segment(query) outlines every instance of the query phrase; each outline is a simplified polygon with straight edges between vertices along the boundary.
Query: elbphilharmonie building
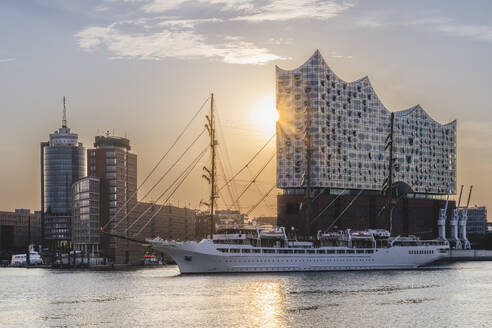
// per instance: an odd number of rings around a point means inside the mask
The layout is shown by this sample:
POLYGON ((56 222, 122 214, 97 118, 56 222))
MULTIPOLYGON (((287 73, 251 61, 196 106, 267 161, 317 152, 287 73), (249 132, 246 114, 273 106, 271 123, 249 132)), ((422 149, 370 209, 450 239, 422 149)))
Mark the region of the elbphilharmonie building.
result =
MULTIPOLYGON (((384 148, 391 128, 391 111, 385 107, 377 95, 367 77, 351 82, 344 81, 329 68, 318 50, 302 66, 291 70, 276 68, 277 109, 279 113, 279 120, 277 124, 277 187, 283 189, 283 195, 279 196, 279 221, 293 213, 296 206, 293 196, 302 194, 308 182, 307 150, 306 135, 310 138, 310 166, 309 185, 316 190, 333 195, 344 193, 348 195, 356 190, 364 190, 367 197, 373 197, 372 202, 378 203, 378 195, 388 174, 389 152, 384 148)), ((394 112, 394 133, 393 154, 394 162, 393 181, 405 185, 407 193, 406 199, 442 199, 443 195, 456 193, 456 121, 442 124, 433 120, 419 104, 408 109, 394 112)), ((377 212, 377 203, 373 210, 377 212)), ((366 224, 370 227, 378 224, 366 224)))
MULTIPOLYGON (((292 70, 277 69, 277 107, 280 117, 277 132, 277 186, 283 189, 304 187, 306 180, 306 149, 304 139, 305 133, 310 133, 312 141, 311 183, 313 187, 352 189, 380 190, 388 171, 387 163, 389 155, 385 149, 385 141, 390 131, 391 120, 389 111, 378 98, 367 77, 351 82, 347 82, 339 78, 327 65, 318 50, 304 65, 292 70), (306 115, 310 115, 310 131, 306 131, 306 115)), ((396 160, 394 181, 405 182, 415 193, 440 194, 454 193, 456 188, 456 121, 443 125, 433 120, 419 105, 409 109, 396 112, 394 129, 395 133, 394 156, 396 160)))

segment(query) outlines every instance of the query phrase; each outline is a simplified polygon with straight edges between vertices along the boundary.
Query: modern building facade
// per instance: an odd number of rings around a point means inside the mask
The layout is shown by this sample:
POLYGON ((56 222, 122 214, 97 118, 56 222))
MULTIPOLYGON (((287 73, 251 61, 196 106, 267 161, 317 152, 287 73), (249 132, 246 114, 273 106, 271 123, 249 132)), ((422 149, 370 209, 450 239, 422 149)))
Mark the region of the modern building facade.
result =
POLYGON ((45 242, 51 249, 70 248, 71 244, 72 189, 72 183, 87 175, 86 174, 86 158, 85 149, 82 144, 78 142, 78 135, 71 132, 67 126, 65 113, 64 109, 64 116, 61 128, 53 133, 49 137, 49 142, 41 142, 41 202, 43 233, 43 238, 45 242))
POLYGON ((137 155, 130 152, 130 141, 125 138, 107 135, 95 137, 94 149, 88 149, 88 177, 80 180, 74 184, 73 234, 74 246, 78 250, 95 249, 101 257, 108 258, 115 264, 124 264, 137 265, 142 263, 145 253, 151 250, 134 241, 110 236, 101 232, 100 227, 111 233, 142 241, 147 238, 160 237, 165 239, 180 240, 194 240, 196 230, 195 211, 190 209, 171 206, 164 206, 138 201, 137 194, 137 155))
POLYGON ((13 212, 5 211, 0 211, 0 253, 7 252, 19 252, 27 250, 27 246, 30 244, 38 245, 42 243, 41 234, 41 212, 38 211, 33 213, 29 210, 23 209, 17 209, 13 212))
MULTIPOLYGON (((107 135, 95 137, 94 149, 89 149, 87 161, 89 177, 99 178, 100 182, 100 207, 99 211, 100 225, 110 232, 129 236, 125 230, 131 223, 131 218, 128 213, 137 203, 137 155, 130 152, 131 149, 129 139, 119 137, 107 135)), ((123 240, 105 235, 100 235, 100 246, 104 257, 110 258, 117 263, 129 263, 129 249, 131 246, 130 241, 123 240)))
MULTIPOLYGON (((277 67, 277 107, 279 114, 279 122, 277 132, 277 186, 285 190, 305 187, 307 179, 306 175, 307 167, 306 157, 307 149, 304 139, 305 134, 309 133, 312 138, 311 187, 322 188, 380 190, 384 180, 388 174, 388 162, 389 154, 385 150, 385 141, 390 131, 391 121, 391 113, 378 98, 367 77, 353 82, 347 82, 337 77, 326 64, 318 50, 304 65, 292 70, 283 70, 277 67), (309 123, 310 131, 306 130, 309 123)), ((394 155, 398 164, 395 174, 395 181, 403 182, 410 186, 414 193, 445 195, 450 191, 454 194, 456 190, 456 121, 443 125, 434 120, 418 105, 408 109, 395 113, 395 134, 394 155)))
POLYGON ((475 234, 482 235, 487 233, 487 210, 485 206, 477 206, 468 208, 467 213, 467 234, 475 234))
MULTIPOLYGON (((389 173, 389 152, 384 148, 391 129, 391 113, 381 102, 367 77, 351 82, 340 79, 328 66, 318 50, 310 59, 298 68, 291 70, 276 69, 277 91, 277 108, 279 115, 277 126, 277 187, 284 191, 278 198, 278 214, 279 224, 298 226, 303 224, 298 209, 308 183, 313 189, 313 195, 321 193, 317 203, 327 205, 334 202, 327 211, 317 218, 315 228, 322 228, 330 225, 360 190, 364 191, 353 206, 352 210, 344 214, 344 221, 339 227, 349 223, 361 228, 388 227, 378 215, 385 202, 380 192, 389 173)), ((395 213, 397 231, 406 232, 421 228, 434 231, 439 208, 443 206, 442 200, 447 193, 456 194, 456 120, 443 125, 435 121, 418 105, 395 113, 393 153, 394 162, 393 181, 403 186, 407 194, 395 213), (417 223, 416 211, 428 218, 426 224, 417 223)))
POLYGON ((100 205, 101 201, 100 184, 100 179, 95 177, 85 177, 75 182, 72 187, 73 200, 72 202, 73 206, 72 221, 72 239, 73 249, 88 254, 99 254, 100 250, 100 205))

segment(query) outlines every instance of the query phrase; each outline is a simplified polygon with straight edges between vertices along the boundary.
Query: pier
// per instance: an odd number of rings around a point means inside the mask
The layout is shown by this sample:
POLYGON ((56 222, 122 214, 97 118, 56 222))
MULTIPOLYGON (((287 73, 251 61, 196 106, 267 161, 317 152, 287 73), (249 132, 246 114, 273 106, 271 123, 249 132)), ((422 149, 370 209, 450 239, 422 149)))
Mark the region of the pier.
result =
POLYGON ((492 261, 492 250, 463 250, 451 249, 448 257, 441 259, 440 262, 469 261, 492 261))

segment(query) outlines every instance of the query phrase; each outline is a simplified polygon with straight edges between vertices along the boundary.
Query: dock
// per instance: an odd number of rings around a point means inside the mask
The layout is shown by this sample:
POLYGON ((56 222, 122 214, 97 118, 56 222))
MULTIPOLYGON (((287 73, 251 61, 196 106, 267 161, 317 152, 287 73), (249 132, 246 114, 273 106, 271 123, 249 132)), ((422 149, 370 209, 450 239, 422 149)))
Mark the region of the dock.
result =
POLYGON ((441 262, 464 261, 492 261, 492 250, 462 250, 450 249, 449 256, 440 260, 441 262))

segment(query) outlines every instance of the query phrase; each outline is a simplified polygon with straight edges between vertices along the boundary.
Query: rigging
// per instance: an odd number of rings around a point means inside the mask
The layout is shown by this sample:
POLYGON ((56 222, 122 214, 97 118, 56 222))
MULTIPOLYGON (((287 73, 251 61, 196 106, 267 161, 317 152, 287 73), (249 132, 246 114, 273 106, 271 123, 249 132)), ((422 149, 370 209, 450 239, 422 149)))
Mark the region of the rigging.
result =
POLYGON ((103 227, 103 229, 107 228, 107 227, 117 216, 122 209, 125 208, 129 201, 135 197, 136 197, 137 193, 150 177, 154 173, 157 168, 178 142, 201 111, 210 98, 208 96, 205 100, 178 136, 170 147, 166 152, 154 166, 141 184, 137 188, 135 191, 124 203, 115 213, 112 217, 103 227))

